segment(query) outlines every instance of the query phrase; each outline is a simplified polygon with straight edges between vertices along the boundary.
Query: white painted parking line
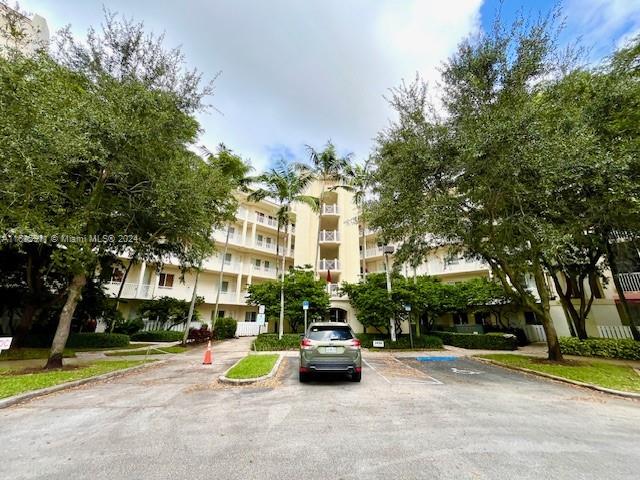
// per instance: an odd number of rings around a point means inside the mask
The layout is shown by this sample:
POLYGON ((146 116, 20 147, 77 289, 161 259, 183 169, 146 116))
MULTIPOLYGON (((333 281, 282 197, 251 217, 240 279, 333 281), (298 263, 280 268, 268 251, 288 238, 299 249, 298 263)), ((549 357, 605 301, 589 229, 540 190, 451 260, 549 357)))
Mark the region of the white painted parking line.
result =
POLYGON ((406 369, 415 371, 419 376, 421 378, 404 377, 391 375, 387 376, 381 372, 386 368, 389 368, 389 362, 382 360, 368 360, 363 359, 363 362, 370 368, 380 376, 388 383, 392 385, 442 385, 442 382, 426 374, 422 371, 408 365, 393 357, 387 357, 392 359, 406 369))

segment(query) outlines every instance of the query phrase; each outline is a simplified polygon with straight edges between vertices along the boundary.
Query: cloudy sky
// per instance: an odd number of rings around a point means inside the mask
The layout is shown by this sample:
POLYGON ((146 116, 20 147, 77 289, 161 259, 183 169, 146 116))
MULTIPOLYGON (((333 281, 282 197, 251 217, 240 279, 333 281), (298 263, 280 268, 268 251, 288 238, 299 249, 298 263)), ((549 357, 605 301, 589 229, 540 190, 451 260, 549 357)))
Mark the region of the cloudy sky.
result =
MULTIPOLYGON (((216 83, 216 93, 210 102, 218 109, 199 115, 204 132, 199 141, 211 148, 222 141, 247 159, 260 171, 281 157, 305 160, 305 143, 319 148, 330 138, 342 152, 353 152, 360 161, 371 151, 375 134, 388 123, 391 113, 383 97, 390 88, 419 74, 431 82, 437 81, 439 65, 453 52, 459 41, 468 35, 490 26, 500 2, 496 0, 129 0, 22 0, 19 5, 29 12, 45 16, 52 32, 70 23, 76 36, 84 36, 89 25, 99 25, 102 19, 102 6, 144 22, 149 31, 165 32, 167 46, 181 45, 190 65, 199 68, 208 79, 222 72, 216 83)), ((640 0, 565 0, 563 9, 568 21, 562 40, 580 36, 594 59, 604 56, 626 39, 640 32, 640 0)), ((502 17, 509 22, 519 10, 535 15, 554 6, 553 0, 503 0, 502 17)))

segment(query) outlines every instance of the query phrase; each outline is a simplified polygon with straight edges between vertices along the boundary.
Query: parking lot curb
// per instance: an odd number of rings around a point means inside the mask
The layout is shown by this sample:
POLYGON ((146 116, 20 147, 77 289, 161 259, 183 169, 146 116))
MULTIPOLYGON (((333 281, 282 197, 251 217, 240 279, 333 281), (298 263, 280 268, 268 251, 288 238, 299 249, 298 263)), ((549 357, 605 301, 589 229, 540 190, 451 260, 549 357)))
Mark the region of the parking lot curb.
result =
POLYGON ((44 388, 27 392, 0 400, 0 409, 6 408, 32 399, 38 397, 43 396, 63 390, 86 384, 91 382, 95 382, 112 378, 119 376, 138 370, 166 363, 166 359, 159 361, 152 361, 148 363, 110 372, 95 376, 85 378, 44 388))
POLYGON ((529 369, 521 367, 512 366, 489 359, 470 356, 469 358, 482 363, 489 364, 542 377, 549 379, 582 387, 626 398, 640 400, 640 393, 627 392, 599 386, 592 384, 569 379, 550 374, 529 369))
POLYGON ((284 357, 281 353, 279 356, 271 370, 268 374, 258 377, 254 378, 240 379, 233 379, 226 376, 228 372, 232 369, 241 361, 247 356, 243 357, 236 362, 229 368, 219 377, 219 381, 223 383, 237 385, 241 385, 250 384, 265 380, 273 377, 277 372, 284 357))

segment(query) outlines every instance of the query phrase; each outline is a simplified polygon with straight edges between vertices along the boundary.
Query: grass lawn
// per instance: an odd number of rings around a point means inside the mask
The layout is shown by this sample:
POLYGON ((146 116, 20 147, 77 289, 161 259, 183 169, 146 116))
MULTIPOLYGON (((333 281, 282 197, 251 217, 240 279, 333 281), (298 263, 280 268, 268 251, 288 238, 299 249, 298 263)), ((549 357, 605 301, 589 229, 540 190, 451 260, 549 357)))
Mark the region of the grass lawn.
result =
MULTIPOLYGON (((149 355, 161 354, 178 353, 184 353, 187 349, 186 347, 176 346, 170 346, 168 347, 159 347, 152 349, 148 350, 149 355)), ((107 356, 124 356, 147 355, 147 348, 143 350, 132 350, 116 351, 104 354, 107 356)))
POLYGON ((280 355, 275 354, 269 355, 249 355, 236 364, 226 375, 228 378, 237 379, 243 379, 260 377, 269 373, 280 355))
POLYGON ((483 358, 490 359, 507 365, 524 368, 594 385, 617 390, 640 393, 640 375, 629 366, 617 365, 589 360, 581 361, 571 361, 566 364, 555 364, 546 362, 536 357, 506 354, 490 354, 479 356, 483 358))
POLYGON ((92 364, 66 370, 38 371, 27 373, 16 373, 0 367, 0 399, 33 390, 44 388, 71 381, 94 376, 139 365, 145 363, 142 361, 101 361, 92 364))
MULTIPOLYGON (((49 355, 49 348, 18 348, 14 349, 4 350, 0 353, 0 361, 13 360, 46 359, 49 355)), ((75 357, 75 350, 69 349, 65 349, 63 354, 64 358, 70 358, 75 357)))

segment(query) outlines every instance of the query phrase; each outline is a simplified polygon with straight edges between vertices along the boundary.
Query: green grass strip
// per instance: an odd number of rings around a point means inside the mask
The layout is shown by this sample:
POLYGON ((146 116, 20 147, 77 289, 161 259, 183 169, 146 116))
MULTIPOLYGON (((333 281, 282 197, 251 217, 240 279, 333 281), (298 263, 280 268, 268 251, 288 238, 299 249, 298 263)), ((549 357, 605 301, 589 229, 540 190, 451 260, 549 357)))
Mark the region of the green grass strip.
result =
MULTIPOLYGON (((41 359, 48 358, 50 349, 48 348, 17 348, 15 349, 3 350, 0 354, 0 361, 20 360, 41 359)), ((75 357, 75 350, 71 349, 65 349, 63 354, 64 358, 71 358, 75 357)))
POLYGON ((78 368, 66 370, 39 371, 32 373, 14 373, 6 369, 0 368, 0 398, 4 398, 34 390, 49 387, 63 383, 86 378, 139 365, 145 363, 142 361, 100 361, 89 365, 85 365, 78 368))
POLYGON ((632 367, 587 360, 578 362, 573 360, 567 364, 557 363, 559 364, 540 362, 541 358, 507 354, 490 354, 480 356, 506 365, 528 369, 606 388, 636 393, 640 392, 640 376, 632 367))
POLYGON ((226 375, 228 378, 237 379, 241 379, 256 378, 268 374, 271 370, 278 359, 279 355, 275 354, 268 355, 249 355, 236 364, 226 375))
POLYGON ((161 354, 178 353, 184 353, 187 349, 186 347, 176 346, 171 346, 169 347, 160 347, 151 349, 137 350, 132 351, 128 350, 120 351, 116 351, 104 354, 107 356, 125 356, 146 355, 148 350, 149 355, 161 354))

